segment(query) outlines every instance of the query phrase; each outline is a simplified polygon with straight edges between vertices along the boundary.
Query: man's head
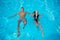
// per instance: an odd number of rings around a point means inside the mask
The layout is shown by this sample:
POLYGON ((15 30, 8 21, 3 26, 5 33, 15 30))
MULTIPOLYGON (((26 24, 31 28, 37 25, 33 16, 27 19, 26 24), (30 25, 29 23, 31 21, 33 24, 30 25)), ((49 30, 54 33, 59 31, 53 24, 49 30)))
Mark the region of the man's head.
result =
POLYGON ((25 8, 21 7, 21 10, 24 11, 24 9, 25 8))

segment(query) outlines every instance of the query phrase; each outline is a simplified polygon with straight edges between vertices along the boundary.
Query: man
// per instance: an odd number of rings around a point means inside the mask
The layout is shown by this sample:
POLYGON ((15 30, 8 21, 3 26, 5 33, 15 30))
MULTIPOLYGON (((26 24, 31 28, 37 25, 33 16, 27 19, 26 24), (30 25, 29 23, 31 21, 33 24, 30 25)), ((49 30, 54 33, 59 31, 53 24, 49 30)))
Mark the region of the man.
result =
POLYGON ((22 6, 21 8, 21 12, 17 13, 19 14, 14 14, 14 15, 9 18, 11 18, 17 15, 21 16, 20 17, 18 21, 18 33, 17 37, 21 36, 20 35, 20 22, 23 22, 24 24, 23 30, 24 29, 27 22, 25 18, 25 16, 27 13, 28 12, 24 12, 24 8, 22 6))
POLYGON ((43 16, 39 14, 38 15, 38 11, 34 11, 34 12, 35 13, 30 15, 34 17, 34 21, 36 25, 37 29, 40 24, 40 28, 42 32, 42 38, 44 36, 44 32, 42 28, 42 26, 39 21, 38 19, 40 15, 41 18, 43 16))

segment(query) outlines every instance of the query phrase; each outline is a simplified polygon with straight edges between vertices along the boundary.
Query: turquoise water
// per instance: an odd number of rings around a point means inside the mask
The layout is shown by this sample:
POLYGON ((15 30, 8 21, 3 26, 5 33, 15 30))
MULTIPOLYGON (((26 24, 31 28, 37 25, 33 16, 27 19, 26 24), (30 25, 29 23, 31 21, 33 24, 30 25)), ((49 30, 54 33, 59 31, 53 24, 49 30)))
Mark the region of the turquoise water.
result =
POLYGON ((60 0, 0 0, 0 40, 60 40, 60 0), (40 23, 41 23, 44 30, 44 38, 42 38, 42 33, 40 29, 39 28, 37 29, 33 19, 33 17, 32 17, 28 14, 24 17, 27 19, 27 23, 25 29, 23 29, 24 24, 23 23, 22 21, 20 25, 21 26, 20 30, 21 34, 19 38, 15 37, 17 36, 17 27, 18 23, 19 15, 16 16, 12 18, 8 18, 9 16, 13 16, 12 15, 17 13, 21 11, 21 9, 20 11, 21 7, 24 7, 25 11, 33 13, 34 10, 38 10, 39 12, 39 14, 43 14, 42 18, 39 18, 40 23))

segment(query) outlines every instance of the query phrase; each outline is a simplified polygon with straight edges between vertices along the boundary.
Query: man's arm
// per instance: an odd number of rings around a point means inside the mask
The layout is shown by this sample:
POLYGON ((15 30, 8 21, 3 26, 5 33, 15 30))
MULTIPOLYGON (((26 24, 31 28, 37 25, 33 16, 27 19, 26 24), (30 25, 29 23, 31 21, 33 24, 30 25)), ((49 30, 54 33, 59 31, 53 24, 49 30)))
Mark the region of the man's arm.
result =
POLYGON ((16 13, 18 14, 15 14, 9 17, 10 18, 11 18, 18 15, 20 13, 16 13))
POLYGON ((24 13, 28 14, 30 14, 32 13, 26 12, 24 13))
POLYGON ((30 16, 34 16, 34 14, 33 13, 25 12, 26 14, 30 14, 30 16))

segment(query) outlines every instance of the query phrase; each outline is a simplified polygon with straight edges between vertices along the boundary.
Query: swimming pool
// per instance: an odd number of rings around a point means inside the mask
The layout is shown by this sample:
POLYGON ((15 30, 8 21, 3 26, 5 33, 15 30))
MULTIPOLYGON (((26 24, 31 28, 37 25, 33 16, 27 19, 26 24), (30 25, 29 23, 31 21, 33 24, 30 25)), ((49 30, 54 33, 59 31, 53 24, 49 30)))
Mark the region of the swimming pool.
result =
POLYGON ((60 1, 58 0, 0 0, 0 40, 60 40, 60 1), (24 7, 25 11, 33 13, 33 11, 38 10, 39 14, 43 14, 42 18, 39 18, 40 22, 41 23, 44 30, 44 38, 42 38, 42 33, 39 29, 39 27, 37 30, 36 26, 33 21, 33 17, 32 17, 28 14, 25 16, 27 20, 27 24, 24 30, 22 29, 24 25, 23 26, 23 22, 21 22, 21 26, 20 24, 21 27, 20 30, 21 34, 19 38, 15 37, 17 36, 17 25, 19 17, 18 15, 12 18, 8 18, 8 17, 21 11, 22 10, 20 10, 22 6, 24 7))

